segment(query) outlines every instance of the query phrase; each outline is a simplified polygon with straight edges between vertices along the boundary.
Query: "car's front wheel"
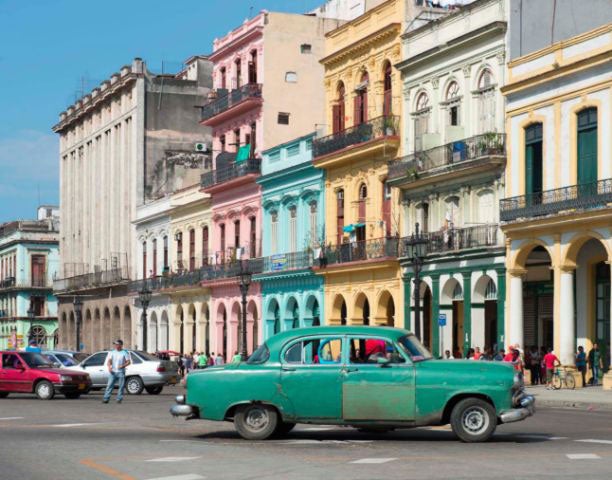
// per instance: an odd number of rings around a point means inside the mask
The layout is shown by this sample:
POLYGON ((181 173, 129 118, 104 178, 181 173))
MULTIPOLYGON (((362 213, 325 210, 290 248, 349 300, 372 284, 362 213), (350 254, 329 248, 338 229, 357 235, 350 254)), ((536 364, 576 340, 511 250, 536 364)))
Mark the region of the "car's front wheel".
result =
POLYGON ((245 439, 250 440, 263 440, 269 438, 275 433, 279 420, 278 412, 273 408, 269 406, 261 404, 250 404, 239 407, 234 417, 234 423, 236 431, 245 439))
POLYGON ((135 395, 140 395, 144 388, 144 384, 141 378, 136 376, 126 378, 126 389, 128 394, 135 395))
POLYGON ((53 399, 55 393, 53 386, 50 381, 43 380, 38 383, 35 388, 35 393, 38 398, 42 400, 49 400, 53 399))
POLYGON ((458 402, 454 407, 451 414, 450 421, 453 432, 458 436, 461 441, 470 443, 477 442, 483 442, 489 439, 493 434, 497 425, 497 421, 495 411, 492 405, 482 399, 476 398, 467 398, 458 402))
POLYGON ((163 386, 153 386, 149 387, 145 387, 145 391, 146 390, 148 394, 155 395, 157 395, 161 393, 163 389, 163 386))

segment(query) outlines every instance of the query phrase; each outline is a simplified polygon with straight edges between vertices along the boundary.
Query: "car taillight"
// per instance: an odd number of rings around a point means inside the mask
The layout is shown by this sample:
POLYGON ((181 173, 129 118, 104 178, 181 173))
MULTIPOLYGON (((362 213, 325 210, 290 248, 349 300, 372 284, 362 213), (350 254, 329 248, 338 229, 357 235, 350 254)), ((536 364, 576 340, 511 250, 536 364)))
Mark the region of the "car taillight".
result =
POLYGON ((157 368, 157 372, 165 372, 166 370, 164 366, 160 365, 157 368))

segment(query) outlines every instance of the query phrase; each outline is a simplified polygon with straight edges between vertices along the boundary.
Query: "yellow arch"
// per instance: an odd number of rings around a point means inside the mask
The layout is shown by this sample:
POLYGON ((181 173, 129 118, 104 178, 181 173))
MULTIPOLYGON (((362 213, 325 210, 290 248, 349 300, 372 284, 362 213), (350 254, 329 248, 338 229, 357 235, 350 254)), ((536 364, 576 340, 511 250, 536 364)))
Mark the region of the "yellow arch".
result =
POLYGON ((547 252, 551 260, 552 265, 554 262, 554 256, 550 246, 540 239, 535 238, 531 239, 527 239, 515 254, 513 254, 508 264, 509 265, 508 270, 521 269, 526 269, 526 260, 533 249, 538 246, 542 246, 547 252))
POLYGON ((575 268, 577 264, 577 256, 580 250, 585 243, 592 239, 598 240, 602 245, 606 251, 608 260, 612 259, 612 251, 608 242, 602 235, 595 231, 589 230, 590 231, 580 232, 573 236, 569 242, 569 245, 566 247, 565 252, 562 258, 562 264, 570 267, 575 268))

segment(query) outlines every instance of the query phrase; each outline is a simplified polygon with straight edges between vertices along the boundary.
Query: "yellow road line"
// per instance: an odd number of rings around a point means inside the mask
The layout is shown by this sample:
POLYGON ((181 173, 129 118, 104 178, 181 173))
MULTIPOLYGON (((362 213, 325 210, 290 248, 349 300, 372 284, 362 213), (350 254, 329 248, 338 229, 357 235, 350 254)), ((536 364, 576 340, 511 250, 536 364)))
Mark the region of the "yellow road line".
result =
POLYGON ((119 480, 136 480, 136 478, 105 465, 94 462, 92 459, 86 458, 80 461, 81 464, 87 467, 98 471, 106 475, 119 480))

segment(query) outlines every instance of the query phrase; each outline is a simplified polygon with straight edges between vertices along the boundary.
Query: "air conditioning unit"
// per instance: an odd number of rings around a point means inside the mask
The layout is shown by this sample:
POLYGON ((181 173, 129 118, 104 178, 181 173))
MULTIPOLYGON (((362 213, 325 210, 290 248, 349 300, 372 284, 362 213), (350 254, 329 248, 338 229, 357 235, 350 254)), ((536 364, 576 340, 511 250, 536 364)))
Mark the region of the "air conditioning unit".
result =
POLYGON ((197 152, 203 153, 207 153, 210 151, 210 147, 208 144, 204 143, 195 143, 194 147, 194 151, 197 152))

